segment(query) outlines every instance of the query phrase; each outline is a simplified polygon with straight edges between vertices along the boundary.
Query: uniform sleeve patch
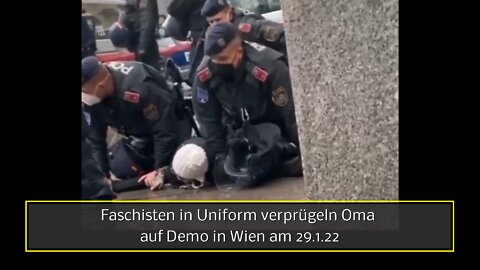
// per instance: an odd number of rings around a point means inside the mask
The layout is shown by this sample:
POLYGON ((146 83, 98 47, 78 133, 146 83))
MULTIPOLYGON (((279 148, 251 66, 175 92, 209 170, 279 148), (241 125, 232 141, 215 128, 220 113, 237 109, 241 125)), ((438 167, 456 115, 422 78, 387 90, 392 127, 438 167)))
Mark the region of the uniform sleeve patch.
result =
POLYGON ((272 100, 274 104, 280 107, 284 107, 287 105, 289 101, 287 90, 282 86, 273 91, 272 94, 272 100))
POLYGON ((265 82, 267 79, 269 75, 270 74, 266 71, 262 69, 257 66, 256 65, 252 71, 252 75, 257 79, 262 82, 265 82))
POLYGON ((203 69, 197 73, 197 75, 200 81, 203 82, 204 82, 208 80, 212 77, 212 73, 210 71, 208 67, 207 67, 203 69))
POLYGON ((276 42, 279 40, 280 36, 280 34, 278 30, 271 26, 266 26, 263 32, 263 37, 266 41, 271 42, 276 42))
POLYGON ((209 99, 209 92, 205 89, 198 87, 197 88, 197 101, 202 104, 204 104, 208 103, 209 99))
POLYGON ((155 105, 151 104, 150 103, 143 111, 143 113, 146 119, 153 121, 160 119, 160 114, 157 107, 155 105))
POLYGON ((124 94, 124 100, 128 101, 132 103, 139 103, 140 101, 140 94, 134 92, 126 91, 124 94))
POLYGON ((240 23, 238 29, 239 27, 240 32, 245 33, 250 33, 252 29, 252 25, 248 23, 240 23))

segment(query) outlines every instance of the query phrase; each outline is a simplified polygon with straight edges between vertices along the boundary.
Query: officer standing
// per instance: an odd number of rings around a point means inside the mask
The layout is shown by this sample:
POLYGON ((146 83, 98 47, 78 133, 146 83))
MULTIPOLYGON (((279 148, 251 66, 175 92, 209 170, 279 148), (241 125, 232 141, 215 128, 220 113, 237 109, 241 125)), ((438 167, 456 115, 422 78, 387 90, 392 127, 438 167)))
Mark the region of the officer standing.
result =
POLYGON ((82 12, 82 59, 88 56, 90 56, 94 55, 97 49, 96 47, 95 26, 94 22, 90 19, 88 17, 85 11, 83 9, 82 12))
POLYGON ((194 79, 197 68, 204 56, 204 38, 208 25, 205 18, 201 14, 201 10, 206 0, 173 0, 167 8, 167 12, 176 20, 169 19, 166 26, 167 29, 173 29, 178 30, 172 33, 174 31, 169 31, 171 36, 175 37, 178 40, 182 40, 189 38, 192 43, 191 60, 191 66, 190 77, 188 82, 189 86, 193 84, 194 79))
POLYGON ((219 23, 212 27, 206 41, 205 51, 207 55, 199 66, 195 82, 192 101, 197 119, 199 123, 202 135, 207 139, 210 158, 225 152, 227 141, 227 131, 226 126, 235 129, 240 127, 246 122, 256 125, 264 123, 272 123, 280 129, 283 140, 287 145, 298 149, 298 135, 289 72, 285 63, 281 60, 283 55, 275 50, 254 43, 250 44, 242 41, 238 30, 232 23, 219 23))
POLYGON ((124 12, 120 15, 119 21, 110 28, 110 38, 115 47, 126 48, 130 51, 135 53, 136 60, 147 64, 158 69, 160 58, 158 45, 156 40, 157 32, 157 28, 159 17, 157 4, 157 0, 127 0, 124 12))
POLYGON ((235 8, 229 5, 226 0, 206 0, 201 12, 202 16, 206 17, 208 23, 211 26, 217 23, 223 23, 230 22, 236 26, 241 33, 242 39, 246 41, 255 42, 266 46, 276 50, 282 53, 286 56, 287 54, 284 28, 282 24, 268 20, 261 16, 250 11, 235 8))
POLYGON ((139 62, 115 62, 104 66, 94 57, 88 57, 82 60, 82 100, 84 104, 84 112, 90 127, 89 138, 96 157, 105 176, 110 177, 110 170, 115 176, 122 178, 118 174, 123 173, 125 169, 133 170, 137 173, 143 175, 142 180, 156 178, 157 170, 170 164, 173 155, 179 144, 191 135, 191 126, 184 114, 176 94, 169 89, 160 73, 152 67, 139 62), (106 135, 108 125, 131 139, 125 150, 131 158, 141 157, 147 161, 151 155, 151 164, 145 165, 141 168, 134 168, 128 164, 115 164, 122 161, 122 157, 110 161, 107 152, 106 135))

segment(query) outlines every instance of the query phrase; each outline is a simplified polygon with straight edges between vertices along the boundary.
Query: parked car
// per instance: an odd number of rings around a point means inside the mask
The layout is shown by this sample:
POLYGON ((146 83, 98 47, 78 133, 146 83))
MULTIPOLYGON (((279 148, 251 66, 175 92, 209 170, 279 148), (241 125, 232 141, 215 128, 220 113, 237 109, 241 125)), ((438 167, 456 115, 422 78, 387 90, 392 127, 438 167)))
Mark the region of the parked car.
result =
POLYGON ((92 15, 88 13, 84 13, 83 16, 85 17, 86 21, 90 28, 94 28, 95 30, 95 36, 97 40, 100 39, 107 39, 108 37, 108 32, 106 31, 105 30, 101 23, 99 19, 92 15))

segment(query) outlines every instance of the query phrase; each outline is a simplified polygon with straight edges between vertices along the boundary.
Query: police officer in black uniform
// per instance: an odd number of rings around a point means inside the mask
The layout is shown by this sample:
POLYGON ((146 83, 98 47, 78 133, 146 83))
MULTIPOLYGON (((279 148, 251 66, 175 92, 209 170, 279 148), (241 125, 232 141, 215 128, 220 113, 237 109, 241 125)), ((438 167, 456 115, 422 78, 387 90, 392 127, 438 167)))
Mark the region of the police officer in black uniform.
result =
POLYGON ((221 23, 213 26, 207 38, 205 50, 207 55, 199 66, 193 90, 193 104, 196 116, 199 123, 202 135, 207 139, 210 158, 225 152, 227 143, 227 131, 226 126, 235 129, 239 127, 246 121, 254 125, 265 123, 271 123, 279 127, 284 143, 290 147, 298 148, 298 135, 289 72, 287 66, 282 60, 282 54, 270 48, 254 43, 243 42, 237 27, 230 23, 221 23))
POLYGON ((167 30, 171 36, 178 40, 184 41, 188 39, 192 42, 191 61, 191 68, 189 81, 187 83, 192 86, 197 68, 204 56, 204 38, 208 25, 206 19, 201 14, 201 10, 206 0, 173 0, 167 8, 167 12, 175 19, 173 20, 169 19, 166 25, 167 30), (169 31, 174 28, 177 31, 169 31))
POLYGON ((130 51, 135 53, 137 61, 145 63, 157 69, 160 61, 159 50, 156 38, 157 34, 158 14, 157 0, 127 0, 124 13, 122 12, 118 21, 110 29, 110 38, 115 47, 127 48, 130 51))
POLYGON ((94 55, 97 49, 96 47, 95 26, 94 22, 90 19, 88 17, 85 11, 86 10, 82 10, 82 59, 88 56, 90 56, 94 55))
POLYGON ((82 100, 84 104, 84 112, 90 127, 89 138, 96 157, 105 176, 109 177, 111 172, 117 177, 122 179, 142 175, 141 180, 155 178, 157 170, 170 164, 173 155, 178 145, 191 135, 191 126, 180 105, 179 99, 173 91, 169 89, 160 73, 150 66, 139 62, 115 62, 104 66, 94 57, 88 57, 82 60, 82 100), (144 162, 134 168, 129 164, 117 164, 117 161, 121 163, 124 158, 114 158, 109 160, 106 141, 107 127, 108 125, 129 138, 125 152, 138 163, 144 162), (151 164, 146 164, 150 160, 151 164))
POLYGON ((107 179, 100 169, 98 163, 94 158, 91 146, 87 141, 87 136, 88 130, 86 121, 84 116, 82 113, 82 199, 90 199, 99 200, 103 199, 108 200, 115 199, 116 195, 112 191, 110 186, 107 181, 107 179))
POLYGON ((207 21, 211 26, 217 23, 221 23, 230 22, 236 26, 241 33, 242 39, 246 41, 255 42, 266 46, 283 53, 286 57, 287 53, 284 29, 283 25, 266 19, 262 16, 249 11, 230 6, 226 0, 206 0, 201 12, 202 16, 206 17, 207 21))

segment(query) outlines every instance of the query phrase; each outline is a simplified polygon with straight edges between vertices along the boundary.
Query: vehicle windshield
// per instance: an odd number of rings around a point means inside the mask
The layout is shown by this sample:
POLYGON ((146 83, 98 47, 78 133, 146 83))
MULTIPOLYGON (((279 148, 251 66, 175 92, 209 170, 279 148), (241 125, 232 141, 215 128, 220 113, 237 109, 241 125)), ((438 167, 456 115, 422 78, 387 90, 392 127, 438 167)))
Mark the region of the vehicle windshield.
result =
POLYGON ((230 0, 231 5, 237 7, 248 10, 254 12, 258 14, 263 14, 275 11, 282 9, 281 8, 280 0, 230 0))

